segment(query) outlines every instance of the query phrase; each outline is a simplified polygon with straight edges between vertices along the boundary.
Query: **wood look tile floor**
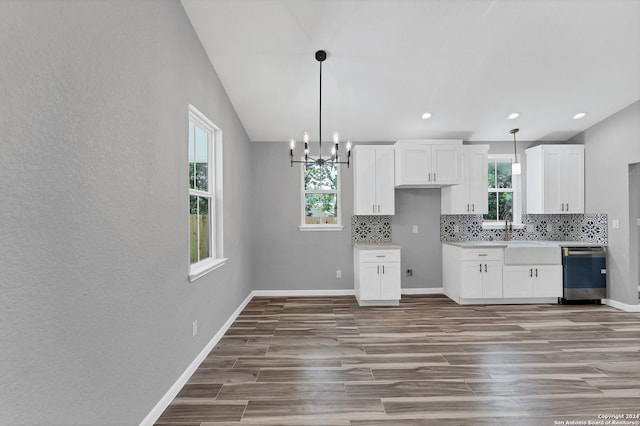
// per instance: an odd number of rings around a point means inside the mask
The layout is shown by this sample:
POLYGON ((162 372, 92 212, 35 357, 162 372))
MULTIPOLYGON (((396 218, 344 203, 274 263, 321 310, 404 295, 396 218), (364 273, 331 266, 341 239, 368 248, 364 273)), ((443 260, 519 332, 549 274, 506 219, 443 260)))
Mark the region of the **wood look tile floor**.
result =
POLYGON ((403 297, 399 307, 362 308, 353 297, 273 298, 259 297, 253 299, 155 424, 165 426, 264 425, 382 426, 449 425, 532 425, 587 424, 603 421, 602 415, 638 416, 617 424, 640 424, 640 313, 627 313, 602 305, 515 305, 459 306, 442 295, 403 297))

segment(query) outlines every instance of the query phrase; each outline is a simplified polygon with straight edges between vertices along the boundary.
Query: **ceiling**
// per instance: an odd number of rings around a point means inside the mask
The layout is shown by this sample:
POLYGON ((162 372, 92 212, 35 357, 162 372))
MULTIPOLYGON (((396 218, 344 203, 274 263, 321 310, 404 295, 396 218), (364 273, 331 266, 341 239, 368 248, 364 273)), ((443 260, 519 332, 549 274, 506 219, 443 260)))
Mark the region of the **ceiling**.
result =
POLYGON ((640 99, 640 0, 181 0, 184 7, 252 142, 300 140, 304 130, 311 132, 311 141, 318 139, 319 64, 315 58, 315 50, 324 49, 329 54, 322 66, 322 112, 323 140, 330 140, 332 131, 339 131, 343 140, 388 142, 409 138, 455 138, 470 141, 513 140, 508 130, 519 126, 518 141, 563 141, 640 99), (581 121, 572 118, 578 112, 588 113, 581 121), (521 117, 509 121, 506 116, 517 111, 521 117), (430 120, 420 119, 424 111, 434 114, 430 120))

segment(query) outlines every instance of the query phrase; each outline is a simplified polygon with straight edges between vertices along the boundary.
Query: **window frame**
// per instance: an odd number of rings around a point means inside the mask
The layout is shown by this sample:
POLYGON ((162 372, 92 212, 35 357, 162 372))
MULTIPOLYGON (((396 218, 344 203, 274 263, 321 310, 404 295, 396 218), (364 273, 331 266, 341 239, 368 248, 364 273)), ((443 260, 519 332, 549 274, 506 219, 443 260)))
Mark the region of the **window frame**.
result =
MULTIPOLYGON (((190 216, 189 212, 187 223, 189 246, 188 258, 189 262, 189 270, 188 277, 191 282, 224 265, 227 260, 224 256, 223 243, 223 188, 222 157, 222 130, 218 127, 193 105, 189 104, 188 111, 188 124, 193 123, 207 133, 207 169, 208 191, 193 189, 189 184, 188 191, 187 204, 190 211, 190 196, 196 196, 210 199, 209 214, 209 257, 202 259, 195 263, 191 264, 191 237, 190 216)), ((189 149, 190 136, 187 131, 187 154, 189 149)), ((189 170, 189 158, 187 158, 187 170, 189 170)))
MULTIPOLYGON (((302 231, 341 231, 344 227, 342 224, 342 214, 341 191, 341 174, 340 165, 336 163, 337 175, 337 190, 305 190, 305 184, 306 164, 301 162, 300 169, 301 170, 300 177, 301 190, 300 205, 300 210, 301 214, 299 230, 302 231), (336 202, 338 207, 337 224, 305 224, 305 206, 306 194, 336 194, 336 202)), ((300 158, 304 161, 304 157, 300 158)))
MULTIPOLYGON (((521 228, 525 226, 522 223, 522 199, 521 180, 523 169, 520 175, 512 175, 512 186, 511 191, 497 191, 500 192, 512 192, 513 196, 512 209, 512 224, 514 228, 521 228)), ((501 160, 509 160, 510 163, 513 163, 514 154, 488 154, 487 160, 489 165, 492 161, 501 160)), ((484 214, 483 216, 482 229, 503 229, 505 226, 505 220, 488 222, 484 220, 484 214)), ((487 197, 490 192, 495 192, 495 188, 488 187, 487 192, 487 197)), ((516 157, 518 162, 521 162, 519 153, 516 157)), ((485 175, 485 179, 487 179, 488 175, 485 175)))

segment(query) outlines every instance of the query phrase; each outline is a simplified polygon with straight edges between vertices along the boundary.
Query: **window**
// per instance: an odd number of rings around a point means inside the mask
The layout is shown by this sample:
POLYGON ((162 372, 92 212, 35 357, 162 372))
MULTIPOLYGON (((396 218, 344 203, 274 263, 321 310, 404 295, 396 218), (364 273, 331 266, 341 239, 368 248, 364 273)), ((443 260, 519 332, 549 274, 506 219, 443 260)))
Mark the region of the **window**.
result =
POLYGON ((488 213, 483 216, 484 225, 498 225, 503 226, 506 218, 516 223, 520 223, 520 175, 512 175, 511 171, 513 155, 488 155, 488 213))
POLYGON ((192 281, 224 264, 222 245, 222 138, 221 131, 194 107, 190 105, 189 110, 188 142, 189 198, 189 222, 190 264, 189 279, 192 281))
POLYGON ((313 164, 302 164, 302 211, 301 230, 342 230, 339 208, 340 198, 339 165, 327 163, 321 164, 315 163, 313 164))

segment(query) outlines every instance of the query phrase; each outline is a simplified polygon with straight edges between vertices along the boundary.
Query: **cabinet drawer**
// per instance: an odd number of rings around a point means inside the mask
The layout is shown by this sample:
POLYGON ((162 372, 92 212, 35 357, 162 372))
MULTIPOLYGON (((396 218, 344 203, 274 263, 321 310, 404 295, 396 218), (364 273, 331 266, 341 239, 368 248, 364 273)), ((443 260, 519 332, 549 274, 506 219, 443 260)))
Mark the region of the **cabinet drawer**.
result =
POLYGON ((481 260, 479 261, 488 260, 503 260, 503 249, 462 249, 462 260, 481 260))
POLYGON ((366 250, 360 252, 360 262, 400 262, 400 250, 366 250))

